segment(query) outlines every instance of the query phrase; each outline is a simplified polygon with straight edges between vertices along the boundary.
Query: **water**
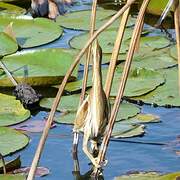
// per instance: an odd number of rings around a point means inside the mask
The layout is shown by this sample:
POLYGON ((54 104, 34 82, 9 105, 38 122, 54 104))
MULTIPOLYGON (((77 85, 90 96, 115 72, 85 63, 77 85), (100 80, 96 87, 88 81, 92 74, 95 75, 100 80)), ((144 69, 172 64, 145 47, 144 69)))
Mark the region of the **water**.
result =
MULTIPOLYGON (((176 171, 180 170, 180 157, 175 152, 180 148, 180 144, 177 140, 180 134, 180 110, 176 108, 171 109, 159 108, 154 108, 150 106, 144 105, 141 110, 146 113, 151 113, 160 116, 161 123, 152 123, 146 125, 146 134, 142 137, 130 138, 110 142, 107 154, 108 164, 105 168, 103 173, 106 180, 110 180, 117 176, 124 174, 130 171, 159 171, 163 173, 176 171)), ((50 175, 40 178, 35 179, 52 180, 66 180, 77 179, 80 177, 73 177, 73 162, 71 154, 72 138, 72 126, 57 124, 56 128, 51 129, 39 165, 40 166, 48 167, 50 170, 50 175)), ((31 140, 29 145, 22 151, 16 153, 13 156, 21 155, 22 166, 30 166, 41 135, 41 133, 28 133, 31 140)), ((74 36, 83 32, 81 31, 76 31, 68 29, 64 29, 63 37, 49 44, 37 48, 69 48, 68 41, 74 36)), ((79 160, 82 175, 87 173, 91 168, 91 167, 87 158, 81 149, 82 144, 80 142, 79 149, 79 160)), ((41 110, 37 115, 32 116, 33 120, 43 120, 49 113, 41 110)), ((85 1, 80 1, 81 6, 74 6, 73 10, 90 8, 89 2, 85 1)), ((88 179, 86 176, 84 179, 88 179)))

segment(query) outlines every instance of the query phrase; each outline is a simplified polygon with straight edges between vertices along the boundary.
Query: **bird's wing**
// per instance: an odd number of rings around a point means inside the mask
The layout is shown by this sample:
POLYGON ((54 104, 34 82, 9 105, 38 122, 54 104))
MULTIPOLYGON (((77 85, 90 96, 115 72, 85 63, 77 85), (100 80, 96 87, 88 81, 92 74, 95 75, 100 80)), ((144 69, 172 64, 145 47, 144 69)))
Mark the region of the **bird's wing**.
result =
POLYGON ((89 103, 89 94, 87 97, 83 102, 79 108, 77 112, 76 117, 74 121, 74 128, 75 130, 79 130, 84 126, 86 117, 87 115, 89 103))

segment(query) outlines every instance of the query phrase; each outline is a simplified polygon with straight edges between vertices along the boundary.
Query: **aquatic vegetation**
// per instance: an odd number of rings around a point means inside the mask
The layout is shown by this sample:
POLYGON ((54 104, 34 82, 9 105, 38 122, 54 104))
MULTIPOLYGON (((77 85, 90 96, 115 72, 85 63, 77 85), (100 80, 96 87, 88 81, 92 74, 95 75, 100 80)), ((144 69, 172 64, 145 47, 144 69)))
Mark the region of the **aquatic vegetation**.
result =
POLYGON ((26 10, 25 9, 18 6, 17 6, 10 4, 2 2, 0 2, 0 15, 21 15, 26 13, 26 10))
POLYGON ((5 156, 9 154, 11 154, 18 151, 19 150, 20 150, 27 146, 29 142, 29 138, 24 134, 11 128, 7 127, 0 127, 0 138, 1 136, 0 143, 0 151, 3 156, 5 156))
POLYGON ((22 122, 26 120, 30 117, 30 111, 25 109, 24 108, 22 104, 21 104, 19 100, 16 100, 16 98, 12 96, 7 95, 0 93, 0 107, 1 105, 0 112, 0 126, 7 126, 15 124, 22 122))
POLYGON ((5 33, 4 32, 0 32, 0 57, 3 56, 14 53, 18 50, 18 46, 16 42, 17 41, 15 41, 9 36, 5 33))
MULTIPOLYGON (((73 55, 69 50, 63 49, 41 49, 43 50, 24 51, 22 54, 21 52, 14 54, 10 56, 7 56, 2 59, 4 64, 5 64, 9 71, 14 71, 13 76, 14 74, 14 76, 18 82, 25 82, 31 85, 38 86, 45 86, 59 84, 63 78, 70 65, 73 61, 73 55)), ((9 79, 4 74, 0 76, 0 86, 13 86, 9 79)), ((77 67, 73 74, 69 80, 70 81, 75 80, 77 76, 77 67)))
POLYGON ((0 32, 4 30, 4 29, 9 23, 13 22, 12 28, 13 28, 14 33, 15 33, 18 45, 22 48, 28 48, 36 46, 39 46, 53 41, 59 38, 62 33, 62 28, 61 28, 54 22, 50 20, 41 18, 32 19, 31 17, 27 16, 9 16, 1 15, 0 18, 0 32))

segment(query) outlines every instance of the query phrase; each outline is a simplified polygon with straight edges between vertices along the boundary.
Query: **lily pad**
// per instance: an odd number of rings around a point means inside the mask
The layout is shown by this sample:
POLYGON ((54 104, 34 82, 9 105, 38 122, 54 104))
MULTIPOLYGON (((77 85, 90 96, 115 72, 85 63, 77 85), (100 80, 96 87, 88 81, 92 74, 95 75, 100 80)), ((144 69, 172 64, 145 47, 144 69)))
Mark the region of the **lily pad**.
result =
MULTIPOLYGON (((102 49, 103 53, 112 53, 113 48, 114 46, 114 42, 116 38, 117 34, 117 30, 111 29, 108 30, 104 32, 98 37, 99 43, 102 49)), ((78 49, 82 49, 85 44, 87 41, 89 37, 89 34, 87 33, 85 33, 75 37, 70 41, 70 45, 74 48, 78 49)), ((126 29, 123 41, 127 40, 128 39, 132 36, 132 31, 134 31, 130 28, 126 28, 126 29)), ((120 51, 121 53, 125 53, 128 49, 128 44, 124 43, 123 42, 120 51)))
POLYGON ((11 17, 4 16, 0 16, 0 31, 3 31, 6 26, 10 23, 13 22, 13 31, 15 32, 16 36, 17 42, 21 48, 27 48, 42 45, 53 41, 60 37, 60 36, 62 33, 62 28, 61 28, 54 22, 50 20, 43 18, 30 19, 29 16, 9 16, 11 17))
MULTIPOLYGON (((137 68, 139 67, 144 68, 157 70, 158 69, 166 68, 171 67, 177 64, 177 61, 169 55, 169 48, 165 48, 165 49, 158 50, 149 52, 145 55, 141 56, 141 54, 135 56, 132 63, 132 67, 137 68)), ((120 65, 120 66, 124 65, 124 63, 120 65)))
POLYGON ((166 79, 166 83, 163 85, 158 87, 158 88, 146 95, 138 97, 134 97, 133 99, 138 100, 140 100, 144 102, 144 103, 151 104, 155 104, 159 106, 175 106, 179 107, 180 105, 179 91, 178 84, 178 69, 176 68, 169 68, 171 69, 162 70, 163 73, 165 73, 166 79))
MULTIPOLYGON (((56 114, 55 119, 56 122, 68 124, 73 124, 75 116, 76 116, 77 108, 79 104, 79 99, 80 99, 79 95, 73 95, 69 96, 63 96, 61 100, 60 104, 57 109, 59 111, 63 113, 61 114, 56 114)), ((125 119, 132 117, 136 115, 140 112, 140 108, 139 108, 135 105, 128 103, 123 103, 120 110, 118 114, 118 118, 116 118, 120 120, 125 119)), ((40 106, 50 109, 52 105, 54 98, 45 98, 40 101, 40 106)))
POLYGON ((0 2, 0 15, 4 14, 7 15, 16 15, 25 14, 26 12, 26 10, 20 7, 10 4, 2 2, 0 2))
POLYGON ((123 120, 121 120, 122 123, 129 124, 137 124, 152 123, 159 123, 160 121, 160 117, 152 114, 145 114, 141 113, 139 114, 138 114, 135 116, 134 117, 123 120))
POLYGON ((0 57, 3 56, 14 53, 15 52, 18 50, 18 46, 16 42, 9 36, 3 32, 0 32, 0 57))
MULTIPOLYGON (((139 52, 143 52, 147 50, 148 52, 149 48, 151 50, 155 50, 164 48, 170 45, 170 41, 165 37, 163 36, 144 36, 146 37, 141 37, 140 39, 140 43, 139 52)), ((127 45, 131 44, 130 43, 130 39, 128 40, 126 40, 125 43, 127 45)))
POLYGON ((144 129, 144 125, 138 125, 124 124, 120 122, 116 122, 113 129, 112 136, 112 137, 117 138, 126 138, 140 136, 144 134, 145 133, 144 129))
POLYGON ((11 154, 17 151, 22 149, 26 146, 27 146, 29 142, 29 138, 25 135, 17 131, 7 127, 0 127, 0 151, 3 156, 7 156, 5 155, 11 154))
POLYGON ((19 123, 23 121, 24 121, 30 117, 30 111, 25 109, 24 108, 23 106, 18 99, 17 101, 15 97, 3 94, 0 93, 0 107, 1 105, 0 112, 0 126, 7 126, 19 123))
POLYGON ((116 177, 115 180, 177 180, 180 176, 180 172, 178 172, 166 174, 163 175, 156 172, 141 172, 137 173, 133 173, 129 175, 123 175, 119 177, 116 177))
MULTIPOLYGON (((4 63, 10 71, 14 71, 13 75, 19 83, 20 82, 26 81, 28 84, 36 86, 44 86, 60 84, 70 66, 74 60, 73 55, 73 54, 70 50, 62 49, 43 49, 39 50, 35 50, 22 52, 9 56, 4 57, 3 60, 4 63), (25 69, 27 73, 25 74, 29 77, 25 78, 24 77, 24 69, 25 69)), ((13 86, 12 84, 5 74, 4 75, 0 75, 0 86, 13 86)), ((70 78, 69 77, 69 81, 75 80, 77 75, 77 67, 74 71, 74 72, 70 78)))
POLYGON ((170 49, 170 56, 176 59, 177 59, 177 46, 172 46, 170 49))
MULTIPOLYGON (((131 70, 128 78, 125 90, 125 96, 131 97, 135 96, 139 96, 146 93, 150 92, 165 82, 165 80, 164 76, 160 73, 156 71, 148 69, 141 68, 137 68, 131 70)), ((119 83, 121 76, 122 69, 119 69, 114 79, 112 88, 111 95, 114 96, 117 94, 118 86, 119 88, 119 83), (119 73, 121 74, 118 74, 119 73)))
POLYGON ((22 175, 8 175, 10 174, 4 175, 0 174, 0 179, 3 180, 26 180, 26 176, 22 175))
MULTIPOLYGON (((91 14, 91 12, 90 10, 87 10, 83 11, 78 11, 69 13, 62 16, 57 17, 56 22, 60 25, 64 27, 70 28, 73 29, 78 29, 89 30, 89 26, 91 14)), ((106 19, 116 13, 116 11, 112 10, 108 10, 100 9, 98 10, 97 11, 97 15, 96 19, 97 27, 98 28, 105 23, 104 22, 103 20, 106 19)))

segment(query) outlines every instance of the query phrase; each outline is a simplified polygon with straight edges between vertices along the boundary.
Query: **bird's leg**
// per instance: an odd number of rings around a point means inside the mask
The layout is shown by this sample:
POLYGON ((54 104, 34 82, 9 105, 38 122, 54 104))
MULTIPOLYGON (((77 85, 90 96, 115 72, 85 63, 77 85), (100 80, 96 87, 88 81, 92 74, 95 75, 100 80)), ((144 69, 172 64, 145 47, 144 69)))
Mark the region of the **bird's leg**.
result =
POLYGON ((88 134, 84 134, 83 143, 83 150, 85 154, 86 154, 91 161, 93 165, 97 168, 99 168, 100 167, 96 160, 96 157, 95 159, 91 153, 90 153, 88 149, 88 145, 89 135, 88 134))
POLYGON ((78 157, 77 153, 78 147, 79 133, 78 132, 74 132, 73 146, 72 151, 73 158, 74 162, 74 172, 79 172, 80 171, 79 160, 78 162, 78 157))

